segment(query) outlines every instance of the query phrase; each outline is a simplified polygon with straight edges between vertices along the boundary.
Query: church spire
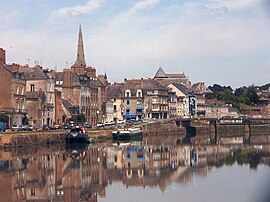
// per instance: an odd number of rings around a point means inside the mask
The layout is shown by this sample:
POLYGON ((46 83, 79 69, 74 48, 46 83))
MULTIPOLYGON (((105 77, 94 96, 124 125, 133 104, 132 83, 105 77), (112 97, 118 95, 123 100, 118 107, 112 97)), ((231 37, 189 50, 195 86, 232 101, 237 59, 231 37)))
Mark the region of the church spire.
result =
POLYGON ((77 59, 75 63, 75 66, 80 67, 86 67, 86 64, 84 54, 83 42, 82 31, 81 26, 80 24, 79 31, 78 44, 77 55, 77 59))

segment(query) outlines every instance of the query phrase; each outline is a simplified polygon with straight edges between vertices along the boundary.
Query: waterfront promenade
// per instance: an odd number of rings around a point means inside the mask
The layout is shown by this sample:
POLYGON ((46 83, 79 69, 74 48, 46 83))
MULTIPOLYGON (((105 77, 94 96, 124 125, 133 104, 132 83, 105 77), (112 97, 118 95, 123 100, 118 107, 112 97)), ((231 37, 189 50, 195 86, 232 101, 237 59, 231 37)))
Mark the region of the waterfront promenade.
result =
MULTIPOLYGON (((144 137, 155 139, 159 139, 160 136, 167 136, 174 137, 176 143, 193 144, 227 144, 231 143, 242 144, 265 144, 270 143, 270 119, 247 119, 243 121, 238 119, 201 119, 196 118, 192 119, 172 119, 159 121, 157 120, 137 126, 142 128, 144 132, 144 137)), ((0 148, 17 147, 27 147, 33 145, 45 145, 62 144, 67 134, 68 130, 56 130, 52 131, 19 132, 4 132, 0 133, 0 148)), ((103 129, 89 130, 88 132, 90 138, 94 138, 98 141, 104 141, 111 140, 112 129, 108 129, 102 128, 103 129)))

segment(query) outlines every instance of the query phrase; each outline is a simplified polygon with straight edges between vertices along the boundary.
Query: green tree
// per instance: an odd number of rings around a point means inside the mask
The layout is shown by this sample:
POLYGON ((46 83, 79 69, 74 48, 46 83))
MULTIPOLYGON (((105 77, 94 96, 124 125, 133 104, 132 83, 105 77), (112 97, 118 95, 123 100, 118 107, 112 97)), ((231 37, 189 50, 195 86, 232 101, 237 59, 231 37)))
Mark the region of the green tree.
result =
POLYGON ((247 90, 247 96, 249 99, 251 103, 256 104, 257 104, 259 100, 259 96, 258 96, 256 87, 254 86, 249 86, 247 90))
POLYGON ((86 121, 85 115, 83 114, 78 114, 76 118, 77 120, 75 121, 80 122, 81 122, 81 123, 86 121))
POLYGON ((8 117, 5 113, 1 113, 3 114, 0 114, 0 122, 2 122, 7 123, 9 118, 8 117))
POLYGON ((22 124, 24 125, 28 125, 29 124, 29 120, 25 114, 24 117, 22 119, 22 124))

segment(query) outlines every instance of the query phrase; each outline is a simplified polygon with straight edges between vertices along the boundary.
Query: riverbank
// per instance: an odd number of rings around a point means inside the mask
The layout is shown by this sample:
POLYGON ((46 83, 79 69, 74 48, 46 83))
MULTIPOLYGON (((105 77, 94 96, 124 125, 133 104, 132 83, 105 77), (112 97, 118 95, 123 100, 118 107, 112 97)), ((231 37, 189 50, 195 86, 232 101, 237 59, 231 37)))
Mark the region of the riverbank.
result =
MULTIPOLYGON (((24 132, 5 132, 0 133, 0 149, 8 148, 21 147, 27 147, 35 145, 50 145, 61 144, 65 143, 65 138, 67 135, 67 131, 60 130, 58 131, 46 131, 24 132)), ((99 142, 104 141, 111 139, 112 130, 98 130, 94 131, 90 130, 92 131, 88 131, 89 135, 90 138, 94 138, 95 139, 99 142)))
MULTIPOLYGON (((163 144, 167 142, 178 144, 184 143, 185 144, 236 144, 270 144, 270 127, 267 125, 252 125, 247 128, 243 125, 218 125, 214 128, 210 125, 190 125, 185 127, 181 126, 177 126, 174 122, 156 122, 150 124, 142 125, 144 140, 151 142, 159 142, 159 144, 163 144), (162 137, 167 137, 166 141, 160 139, 162 137)), ((0 149, 6 148, 27 147, 35 145, 56 145, 65 143, 65 138, 67 135, 67 131, 61 130, 54 131, 16 132, 4 132, 0 133, 0 149)), ((100 129, 98 130, 91 130, 87 131, 90 138, 94 138, 98 142, 104 142, 112 139, 112 129, 100 129)))

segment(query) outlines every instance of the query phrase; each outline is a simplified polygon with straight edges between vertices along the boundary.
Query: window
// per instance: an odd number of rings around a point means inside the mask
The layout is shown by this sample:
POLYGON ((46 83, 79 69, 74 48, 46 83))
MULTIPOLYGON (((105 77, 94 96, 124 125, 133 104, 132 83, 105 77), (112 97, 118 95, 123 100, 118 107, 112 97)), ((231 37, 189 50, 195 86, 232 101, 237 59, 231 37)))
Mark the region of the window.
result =
POLYGON ((31 188, 31 196, 35 196, 35 188, 31 188))
POLYGON ((16 86, 16 94, 19 94, 19 86, 16 86))
POLYGON ((125 97, 130 97, 131 96, 131 92, 128 88, 125 92, 125 97))
POLYGON ((127 99, 127 105, 131 104, 130 103, 129 99, 128 101, 127 99))
POLYGON ((35 91, 35 84, 30 84, 30 91, 33 92, 35 91))

